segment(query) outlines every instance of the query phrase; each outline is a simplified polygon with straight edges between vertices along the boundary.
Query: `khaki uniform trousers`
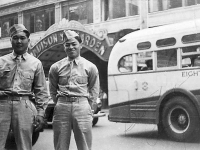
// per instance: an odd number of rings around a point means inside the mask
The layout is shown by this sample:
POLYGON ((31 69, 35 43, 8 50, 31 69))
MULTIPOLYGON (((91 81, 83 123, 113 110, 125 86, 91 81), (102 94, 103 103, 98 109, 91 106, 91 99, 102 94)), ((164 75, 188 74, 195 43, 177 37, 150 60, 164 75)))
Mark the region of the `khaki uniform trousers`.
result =
POLYGON ((91 150, 92 144, 92 112, 87 98, 83 97, 75 97, 71 98, 65 97, 59 97, 56 105, 54 111, 53 123, 54 139, 54 144, 55 150, 68 150, 70 142, 71 134, 72 129, 73 131, 76 143, 78 150, 91 150))
POLYGON ((4 98, 6 99, 0 97, 0 150, 4 150, 6 141, 10 128, 13 130, 17 146, 17 150, 32 150, 32 137, 33 127, 33 123, 36 113, 36 109, 27 96, 23 96, 25 97, 11 98, 13 97, 8 98, 4 98))

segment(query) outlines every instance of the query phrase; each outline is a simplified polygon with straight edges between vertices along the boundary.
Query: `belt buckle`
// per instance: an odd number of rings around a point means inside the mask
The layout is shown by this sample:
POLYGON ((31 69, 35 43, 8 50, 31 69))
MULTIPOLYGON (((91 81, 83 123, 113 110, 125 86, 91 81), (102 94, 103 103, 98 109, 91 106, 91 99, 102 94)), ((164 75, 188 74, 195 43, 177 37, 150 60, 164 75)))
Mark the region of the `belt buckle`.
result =
POLYGON ((22 100, 22 96, 11 96, 11 101, 21 101, 22 100))
POLYGON ((76 97, 70 97, 70 102, 76 102, 78 98, 76 97))

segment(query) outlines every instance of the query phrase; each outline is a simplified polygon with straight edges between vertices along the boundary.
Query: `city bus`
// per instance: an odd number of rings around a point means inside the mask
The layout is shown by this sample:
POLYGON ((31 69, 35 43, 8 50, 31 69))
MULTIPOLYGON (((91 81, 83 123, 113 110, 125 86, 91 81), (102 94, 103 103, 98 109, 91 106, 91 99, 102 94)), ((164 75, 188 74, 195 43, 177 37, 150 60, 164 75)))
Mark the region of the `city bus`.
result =
POLYGON ((200 129, 200 19, 193 20, 151 28, 141 30, 130 33, 120 39, 114 46, 110 55, 108 65, 108 92, 109 112, 108 119, 113 122, 151 124, 156 124, 158 128, 158 133, 165 135, 176 141, 190 141, 199 137, 200 129))

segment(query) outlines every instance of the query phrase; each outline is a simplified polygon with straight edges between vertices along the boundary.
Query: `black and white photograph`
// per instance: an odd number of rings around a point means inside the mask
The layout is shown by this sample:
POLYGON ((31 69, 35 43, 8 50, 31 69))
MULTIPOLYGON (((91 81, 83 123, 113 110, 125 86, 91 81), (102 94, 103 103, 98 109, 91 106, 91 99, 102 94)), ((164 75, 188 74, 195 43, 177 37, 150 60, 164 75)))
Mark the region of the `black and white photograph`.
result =
POLYGON ((200 150, 200 0, 0 0, 0 150, 134 150, 200 150))

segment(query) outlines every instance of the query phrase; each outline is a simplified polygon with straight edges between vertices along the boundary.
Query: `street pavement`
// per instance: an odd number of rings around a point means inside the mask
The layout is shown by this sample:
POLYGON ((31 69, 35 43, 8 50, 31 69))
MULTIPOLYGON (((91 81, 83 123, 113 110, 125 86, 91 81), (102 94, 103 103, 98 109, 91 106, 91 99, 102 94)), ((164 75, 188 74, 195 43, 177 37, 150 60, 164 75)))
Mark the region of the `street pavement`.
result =
MULTIPOLYGON (((155 125, 140 124, 128 123, 117 123, 108 121, 108 110, 106 109, 101 111, 105 111, 107 115, 104 117, 99 118, 99 120, 97 124, 93 127, 93 149, 91 150, 199 150, 200 148, 200 143, 193 143, 175 142, 158 136, 157 130, 157 126, 155 125)), ((38 141, 34 147, 33 146, 33 150, 54 150, 53 145, 53 132, 51 128, 47 129, 45 129, 45 130, 40 136, 38 141)), ((69 150, 77 150, 77 149, 74 138, 72 133, 70 148, 69 150)))

